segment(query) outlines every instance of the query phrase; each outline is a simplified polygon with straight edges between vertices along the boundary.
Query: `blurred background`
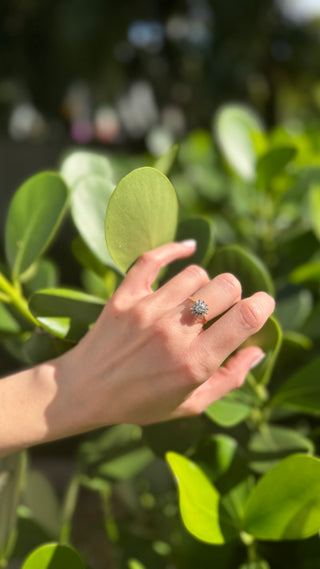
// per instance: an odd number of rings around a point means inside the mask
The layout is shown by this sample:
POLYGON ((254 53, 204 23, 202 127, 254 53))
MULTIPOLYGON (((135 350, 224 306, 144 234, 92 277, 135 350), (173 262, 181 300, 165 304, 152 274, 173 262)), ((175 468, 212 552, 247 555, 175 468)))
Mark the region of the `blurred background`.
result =
POLYGON ((12 192, 25 177, 42 168, 55 167, 62 151, 71 144, 108 150, 123 149, 133 152, 144 150, 158 156, 192 129, 209 128, 214 110, 223 102, 242 101, 256 108, 269 126, 284 120, 318 121, 320 110, 320 0, 138 0, 134 2, 96 0, 0 0, 0 170, 2 195, 12 192))

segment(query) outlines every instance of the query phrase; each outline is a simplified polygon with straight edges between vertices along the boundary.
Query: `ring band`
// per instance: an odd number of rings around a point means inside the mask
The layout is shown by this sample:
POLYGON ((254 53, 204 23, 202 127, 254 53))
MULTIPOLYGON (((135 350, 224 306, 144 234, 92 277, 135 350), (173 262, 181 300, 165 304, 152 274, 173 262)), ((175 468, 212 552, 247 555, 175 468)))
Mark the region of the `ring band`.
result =
POLYGON ((200 300, 196 300, 192 297, 188 297, 188 301, 189 300, 192 302, 191 311, 196 318, 201 318, 205 323, 206 321, 206 316, 208 312, 208 306, 205 302, 200 300))

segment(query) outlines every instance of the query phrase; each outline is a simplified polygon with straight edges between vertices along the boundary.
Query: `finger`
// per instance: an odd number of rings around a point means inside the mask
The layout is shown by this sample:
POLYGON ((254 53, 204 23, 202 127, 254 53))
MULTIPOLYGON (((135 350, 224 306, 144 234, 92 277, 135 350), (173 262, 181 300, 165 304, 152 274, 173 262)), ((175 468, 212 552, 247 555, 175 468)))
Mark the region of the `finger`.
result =
POLYGON ((195 337, 191 345, 191 350, 190 357, 194 359, 196 358, 200 381, 204 381, 211 376, 213 370, 218 368, 225 359, 253 334, 257 332, 264 324, 273 311, 275 306, 274 300, 271 296, 264 292, 257 292, 249 298, 241 300, 215 322, 212 326, 195 337))
POLYGON ((153 296, 153 302, 161 309, 165 308, 165 309, 169 310, 186 301, 188 297, 204 287, 210 282, 207 272, 201 267, 197 265, 190 265, 172 278, 155 292, 153 296))
POLYGON ((121 286, 121 290, 127 294, 139 298, 151 293, 151 286, 158 274, 159 270, 176 259, 187 257, 193 254, 196 248, 196 243, 194 239, 184 241, 175 243, 169 243, 142 254, 129 271, 121 286))
POLYGON ((249 371, 258 365, 265 358, 265 353, 258 347, 249 347, 239 351, 227 361, 226 365, 220 368, 205 382, 196 389, 189 397, 177 410, 175 416, 192 415, 200 413, 206 409, 210 405, 214 402, 223 397, 232 390, 240 387, 244 382, 249 371))
POLYGON ((203 325, 203 320, 195 317, 191 312, 193 300, 202 300, 207 306, 206 320, 212 319, 226 311, 241 298, 241 285, 237 278, 230 273, 224 273, 219 275, 210 281, 205 272, 202 278, 204 286, 196 288, 201 281, 201 274, 198 270, 202 268, 195 266, 190 266, 175 277, 155 293, 155 299, 159 298, 163 305, 168 307, 171 302, 175 309, 175 316, 184 324, 191 325, 198 324, 201 329, 203 325), (183 309, 181 312, 181 303, 183 303, 183 309))

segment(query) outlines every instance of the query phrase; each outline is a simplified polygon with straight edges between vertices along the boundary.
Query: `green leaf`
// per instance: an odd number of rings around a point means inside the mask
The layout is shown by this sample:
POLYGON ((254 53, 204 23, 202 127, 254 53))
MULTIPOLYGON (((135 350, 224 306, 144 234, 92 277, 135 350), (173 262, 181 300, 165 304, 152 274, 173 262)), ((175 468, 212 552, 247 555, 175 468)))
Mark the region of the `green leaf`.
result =
POLYGON ((122 271, 126 271, 131 265, 142 253, 168 242, 174 240, 177 223, 178 204, 176 195, 173 187, 167 178, 160 171, 148 167, 144 167, 133 171, 121 180, 114 191, 109 201, 107 211, 105 228, 107 245, 114 261, 122 271))
POLYGON ((9 557, 14 544, 16 536, 17 508, 19 503, 21 491, 26 464, 26 456, 24 452, 20 452, 4 458, 0 458, 0 510, 1 514, 0 519, 0 559, 9 557))
POLYGON ((292 331, 301 329, 301 327, 312 310, 313 299, 310 291, 306 289, 298 289, 278 299, 276 307, 275 314, 284 329, 292 331))
POLYGON ((245 180, 250 181, 254 181, 256 174, 256 163, 258 155, 256 148, 256 138, 263 139, 264 130, 260 119, 252 110, 241 105, 225 105, 217 113, 214 120, 214 129, 217 140, 221 150, 227 162, 236 174, 245 180))
POLYGON ((274 177, 282 173, 287 165, 295 156, 297 152, 297 148, 290 146, 278 147, 270 149, 266 153, 259 157, 256 168, 257 172, 257 182, 264 187, 268 186, 274 177))
POLYGON ((320 281, 320 261, 311 261, 300 265, 297 267, 289 274, 289 278, 292 283, 300 285, 308 282, 313 280, 320 281))
POLYGON ((117 268, 109 253, 105 239, 105 218, 108 203, 114 187, 110 180, 95 176, 86 176, 78 181, 74 186, 71 195, 71 213, 74 223, 78 230, 82 238, 88 247, 101 263, 113 268, 117 268))
POLYGON ((67 338, 73 341, 78 341, 88 330, 91 324, 95 322, 99 315, 104 305, 103 300, 84 293, 79 291, 59 288, 60 289, 47 289, 41 290, 31 296, 29 303, 29 307, 32 313, 43 327, 56 336, 62 338, 67 338))
POLYGON ((320 357, 317 357, 305 366, 301 368, 295 373, 282 385, 273 398, 270 403, 272 405, 278 405, 291 407, 299 410, 303 412, 315 414, 319 415, 320 411, 320 386, 319 382, 320 372, 320 357))
POLYGON ((12 274, 15 279, 27 270, 42 253, 47 249, 57 230, 65 211, 67 199, 67 189, 61 177, 55 173, 45 172, 36 175, 27 180, 15 193, 10 205, 5 230, 5 245, 7 260, 12 270, 12 274))
POLYGON ((23 491, 23 504, 28 507, 31 512, 32 517, 52 538, 58 538, 61 522, 61 509, 53 488, 49 481, 42 472, 28 469, 23 491))
POLYGON ((262 328, 255 334, 250 337, 241 347, 241 348, 254 345, 262 348, 266 355, 263 361, 255 368, 250 373, 258 383, 264 385, 268 383, 271 377, 282 343, 283 336, 282 331, 276 319, 270 316, 262 328))
MULTIPOLYGON (((166 459, 173 473, 178 486, 179 494, 179 504, 181 516, 184 524, 189 532, 202 541, 213 544, 224 544, 227 538, 222 531, 221 522, 219 518, 219 510, 220 496, 218 492, 200 468, 191 460, 181 455, 169 451, 166 455, 166 459)), ((234 536, 234 528, 230 525, 228 529, 234 536)))
POLYGON ((0 334, 18 334, 21 330, 21 326, 11 313, 4 303, 0 302, 0 334))
POLYGON ((221 273, 228 272, 233 273, 240 281, 242 285, 243 297, 247 297, 258 291, 265 291, 272 295, 274 294, 274 287, 269 272, 259 258, 239 245, 234 244, 221 247, 214 254, 207 268, 211 277, 213 277, 221 273))
POLYGON ((60 173, 66 184, 69 188, 73 188, 76 183, 84 176, 98 176, 103 178, 107 181, 112 180, 112 169, 109 160, 101 154, 85 151, 73 151, 63 160, 60 169, 60 173))
POLYGON ((320 240, 320 183, 312 185, 309 191, 309 207, 311 222, 316 237, 320 240))
POLYGON ((180 259, 170 264, 165 273, 165 279, 168 280, 181 271, 187 266, 191 264, 197 264, 201 265, 206 264, 206 260, 208 256, 212 252, 213 246, 212 229, 210 224, 204 217, 191 217, 193 218, 188 218, 180 222, 178 226, 176 240, 179 241, 192 238, 197 241, 197 247, 195 253, 186 259, 180 259))
POLYGON ((243 398, 240 390, 236 390, 231 392, 221 399, 212 404, 206 409, 205 413, 211 420, 220 425, 226 427, 231 427, 236 425, 244 420, 251 414, 252 406, 245 398, 243 398))
POLYGON ((270 566, 268 562, 264 560, 258 560, 260 561, 255 561, 243 564, 238 568, 240 569, 270 569, 270 566))
POLYGON ((319 324, 320 320, 320 300, 314 306, 309 316, 304 323, 301 331, 306 335, 314 339, 318 339, 320 336, 320 328, 319 324))
POLYGON ((293 453, 303 452, 310 453, 314 451, 313 443, 308 439, 292 429, 287 428, 274 425, 264 425, 261 429, 252 436, 249 442, 248 447, 250 459, 250 468, 260 474, 269 470, 277 464, 284 457, 293 453))
POLYGON ((179 150, 179 144, 175 144, 169 148, 166 153, 161 156, 155 161, 154 166, 157 169, 167 176, 170 172, 176 160, 179 150))
POLYGON ((24 287, 28 295, 30 295, 40 289, 56 287, 58 282, 58 271, 57 267, 51 260, 47 259, 40 259, 31 267, 34 268, 33 274, 30 277, 25 283, 24 287))
POLYGON ((116 480, 126 480, 134 477, 150 463, 154 457, 152 452, 148 447, 144 446, 143 447, 128 451, 122 455, 106 461, 98 468, 97 473, 100 476, 106 476, 109 478, 116 480))
POLYGON ((46 544, 39 547, 30 554, 25 561, 21 569, 85 569, 85 565, 78 552, 72 547, 55 543, 46 544))
POLYGON ((316 458, 304 455, 293 455, 283 460, 261 478, 251 493, 246 504, 243 525, 244 530, 258 539, 269 540, 304 539, 319 532, 320 523, 320 461, 316 458))

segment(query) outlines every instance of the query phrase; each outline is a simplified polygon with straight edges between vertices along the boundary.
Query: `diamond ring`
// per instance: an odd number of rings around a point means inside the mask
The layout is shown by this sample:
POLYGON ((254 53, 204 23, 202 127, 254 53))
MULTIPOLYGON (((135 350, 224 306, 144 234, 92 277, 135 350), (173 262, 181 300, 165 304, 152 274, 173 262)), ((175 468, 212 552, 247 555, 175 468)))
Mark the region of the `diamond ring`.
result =
POLYGON ((208 312, 208 306, 205 302, 200 300, 196 300, 189 296, 188 300, 192 301, 191 311, 196 318, 201 318, 203 322, 206 322, 206 316, 208 312))

